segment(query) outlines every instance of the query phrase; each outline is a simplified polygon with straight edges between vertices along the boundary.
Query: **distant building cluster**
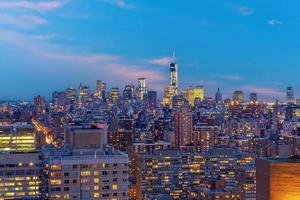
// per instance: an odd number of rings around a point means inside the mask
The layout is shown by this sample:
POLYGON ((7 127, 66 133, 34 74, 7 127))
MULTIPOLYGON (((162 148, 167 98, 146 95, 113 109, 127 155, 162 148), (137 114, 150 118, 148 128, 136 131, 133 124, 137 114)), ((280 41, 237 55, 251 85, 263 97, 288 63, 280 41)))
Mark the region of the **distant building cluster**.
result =
POLYGON ((293 86, 287 88, 286 102, 262 102, 256 93, 251 93, 247 99, 242 91, 238 90, 233 92, 232 98, 224 99, 219 88, 214 97, 207 97, 204 86, 193 86, 180 90, 179 83, 178 65, 174 56, 169 67, 169 82, 164 89, 163 98, 159 98, 156 91, 150 89, 144 77, 138 78, 137 85, 128 84, 122 88, 116 87, 108 88, 104 81, 98 80, 94 91, 88 86, 80 84, 78 89, 71 88, 53 92, 51 101, 47 101, 45 97, 37 95, 32 102, 4 102, 0 104, 0 200, 19 199, 82 200, 167 200, 172 199, 185 200, 295 200, 300 198, 300 103, 295 97, 293 86))

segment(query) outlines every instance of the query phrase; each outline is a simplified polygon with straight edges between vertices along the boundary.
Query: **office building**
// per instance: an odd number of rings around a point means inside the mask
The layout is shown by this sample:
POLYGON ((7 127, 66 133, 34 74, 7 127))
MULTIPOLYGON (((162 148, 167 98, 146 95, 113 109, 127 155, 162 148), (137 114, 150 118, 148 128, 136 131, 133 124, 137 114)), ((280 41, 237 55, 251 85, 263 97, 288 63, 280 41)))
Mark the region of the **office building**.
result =
POLYGON ((36 151, 37 141, 36 134, 32 125, 17 125, 13 126, 0 126, 0 152, 32 152, 36 151))
POLYGON ((34 112, 33 114, 35 118, 39 118, 40 117, 44 114, 46 113, 46 102, 45 97, 38 95, 39 96, 34 97, 34 112))
POLYGON ((299 199, 300 195, 300 160, 298 156, 296 156, 289 158, 261 158, 256 161, 256 191, 257 189, 256 199, 263 200, 295 200, 299 199))
POLYGON ((169 79, 170 81, 169 86, 175 87, 174 88, 174 92, 176 96, 178 93, 178 64, 176 62, 175 57, 175 53, 173 53, 173 59, 171 63, 170 64, 170 79, 169 79))
POLYGON ((135 159, 136 164, 135 162, 134 166, 136 167, 135 173, 137 190, 137 200, 142 200, 144 196, 146 196, 149 194, 154 195, 163 194, 167 194, 171 195, 175 199, 187 199, 188 193, 190 192, 188 188, 200 185, 205 176, 204 166, 205 164, 205 156, 200 153, 190 152, 186 152, 174 150, 166 150, 164 151, 154 151, 153 153, 145 154, 138 154, 135 159))
POLYGON ((117 87, 113 87, 115 88, 111 88, 110 95, 110 99, 112 103, 114 103, 118 101, 120 97, 120 95, 119 88, 117 87))
POLYGON ((137 87, 138 91, 138 96, 140 100, 143 100, 146 96, 147 93, 146 80, 145 78, 139 78, 138 81, 138 89, 137 87))
POLYGON ((241 166, 237 168, 237 184, 240 188, 240 195, 242 200, 256 200, 256 170, 255 165, 244 165, 246 166, 241 166))
POLYGON ((3 200, 29 199, 35 200, 41 199, 42 192, 44 192, 44 188, 42 186, 42 182, 41 177, 43 169, 42 166, 42 162, 39 157, 39 153, 11 153, 10 154, 4 153, 0 153, 0 199, 3 200))
POLYGON ((179 110, 174 114, 175 134, 175 146, 177 149, 181 149, 183 147, 192 143, 192 139, 193 119, 192 112, 189 111, 185 108, 179 110))
POLYGON ((252 102, 256 102, 258 100, 257 93, 250 93, 250 98, 248 99, 252 102))
POLYGON ((187 98, 189 105, 193 106, 195 105, 195 101, 196 99, 200 99, 200 101, 203 101, 205 98, 205 94, 204 87, 202 86, 195 86, 197 87, 192 87, 188 88, 187 93, 187 98))
POLYGON ((130 117, 124 116, 120 116, 119 118, 113 119, 109 127, 109 136, 108 138, 109 144, 119 150, 127 152, 132 150, 132 146, 134 139, 134 119, 130 117))
POLYGON ((294 88, 290 86, 288 87, 287 88, 287 93, 286 98, 288 103, 294 103, 295 96, 294 95, 294 88))
POLYGON ((210 150, 214 148, 215 144, 215 138, 217 137, 220 132, 220 128, 217 126, 211 126, 199 124, 197 124, 193 126, 193 146, 195 151, 203 151, 205 152, 210 150))
POLYGON ((155 110, 157 107, 157 100, 158 102, 157 97, 157 92, 155 91, 148 91, 147 96, 147 100, 148 108, 152 110, 155 110))
POLYGON ((126 103, 132 103, 134 95, 134 85, 125 85, 125 87, 123 91, 123 102, 126 103))
POLYGON ((96 90, 94 95, 100 99, 104 101, 106 98, 106 83, 101 80, 97 80, 96 86, 96 90))
POLYGON ((235 101, 241 103, 244 101, 244 95, 243 91, 241 91, 237 90, 239 91, 234 91, 233 96, 233 101, 235 101))
POLYGON ((45 170, 48 176, 47 180, 48 184, 47 191, 49 200, 55 199, 60 200, 70 199, 77 200, 129 200, 129 171, 128 167, 129 159, 127 154, 114 150, 108 147, 101 149, 73 149, 69 150, 65 149, 49 149, 44 152, 44 161, 46 165, 45 170))
POLYGON ((221 103, 222 101, 222 93, 221 93, 219 88, 218 87, 217 92, 215 96, 215 102, 217 103, 221 103))
POLYGON ((97 124, 95 125, 70 126, 66 126, 64 130, 64 142, 66 146, 69 146, 73 148, 103 148, 103 146, 107 144, 107 125, 105 124, 97 124))
POLYGON ((77 93, 76 89, 70 88, 68 88, 64 90, 65 95, 64 93, 66 99, 66 103, 69 104, 75 103, 77 97, 77 93))

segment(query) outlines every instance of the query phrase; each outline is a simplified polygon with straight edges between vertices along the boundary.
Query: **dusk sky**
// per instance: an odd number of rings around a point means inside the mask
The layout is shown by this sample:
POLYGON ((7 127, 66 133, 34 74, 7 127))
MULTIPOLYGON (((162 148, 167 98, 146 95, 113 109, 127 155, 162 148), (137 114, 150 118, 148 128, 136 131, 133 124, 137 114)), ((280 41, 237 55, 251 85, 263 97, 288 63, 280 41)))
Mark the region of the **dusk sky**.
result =
POLYGON ((0 0, 0 100, 22 99, 31 100, 38 94, 50 97, 53 90, 62 90, 68 87, 77 88, 79 84, 90 85, 94 90, 97 79, 105 80, 109 87, 120 86, 122 91, 124 85, 128 83, 136 84, 138 77, 146 77, 149 89, 161 92, 168 83, 168 64, 173 50, 175 50, 179 69, 179 83, 180 89, 190 86, 203 85, 209 95, 214 95, 218 87, 227 98, 236 88, 246 92, 258 92, 259 98, 270 99, 284 99, 286 87, 290 85, 295 87, 296 97, 300 92, 300 21, 300 0, 110 0, 60 0, 54 1, 0 0))

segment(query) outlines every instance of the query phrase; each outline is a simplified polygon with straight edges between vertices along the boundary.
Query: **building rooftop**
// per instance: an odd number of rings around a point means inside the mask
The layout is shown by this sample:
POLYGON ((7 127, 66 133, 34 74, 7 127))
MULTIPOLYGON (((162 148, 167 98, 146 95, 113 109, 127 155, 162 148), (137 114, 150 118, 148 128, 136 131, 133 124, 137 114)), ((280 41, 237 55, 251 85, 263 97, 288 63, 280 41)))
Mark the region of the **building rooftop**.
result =
POLYGON ((293 156, 289 157, 273 157, 263 158, 259 158, 260 160, 264 160, 269 162, 280 163, 300 163, 300 156, 293 156))

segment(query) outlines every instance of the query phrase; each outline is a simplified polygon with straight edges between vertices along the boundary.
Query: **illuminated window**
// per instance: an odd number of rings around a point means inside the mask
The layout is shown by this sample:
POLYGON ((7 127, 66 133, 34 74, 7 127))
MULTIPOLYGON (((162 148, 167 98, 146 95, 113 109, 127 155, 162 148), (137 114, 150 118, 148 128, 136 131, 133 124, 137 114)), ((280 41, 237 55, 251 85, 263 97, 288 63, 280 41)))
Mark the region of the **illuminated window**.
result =
POLYGON ((94 186, 94 190, 97 190, 95 191, 99 190, 99 186, 94 186))
POLYGON ((99 183, 99 178, 94 178, 94 183, 99 183))
POLYGON ((100 194, 98 193, 94 193, 93 197, 94 195, 94 198, 99 198, 100 196, 100 194))
POLYGON ((116 185, 112 185, 112 190, 117 190, 118 188, 118 186, 116 185))
POLYGON ((61 184, 61 180, 57 179, 52 179, 54 180, 50 180, 50 184, 53 185, 60 185, 61 184))
POLYGON ((53 170, 61 170, 61 166, 59 165, 52 165, 51 168, 53 170))
POLYGON ((89 171, 82 171, 81 174, 81 176, 88 176, 92 173, 89 171))

